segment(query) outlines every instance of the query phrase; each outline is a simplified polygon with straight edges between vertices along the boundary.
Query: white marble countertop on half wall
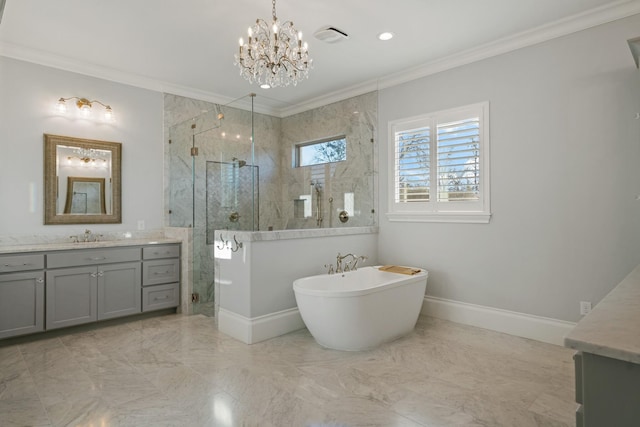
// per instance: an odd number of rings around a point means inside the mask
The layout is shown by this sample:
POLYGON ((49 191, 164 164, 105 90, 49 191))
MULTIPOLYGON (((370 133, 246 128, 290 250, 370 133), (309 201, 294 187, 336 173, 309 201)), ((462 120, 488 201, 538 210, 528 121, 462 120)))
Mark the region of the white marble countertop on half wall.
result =
POLYGON ((233 239, 234 235, 239 242, 248 242, 296 239, 314 237, 340 236, 345 235, 368 234, 377 234, 379 230, 377 226, 368 226, 364 227, 321 228, 307 229, 278 230, 270 231, 250 231, 228 230, 216 230, 215 233, 216 240, 222 235, 225 240, 233 239))
POLYGON ((640 364, 640 264, 608 294, 600 301, 590 313, 585 316, 565 338, 565 346, 576 350, 625 361, 640 364))
POLYGON ((0 254, 50 251, 65 250, 74 250, 94 248, 104 248, 130 246, 139 246, 157 244, 181 243, 181 240, 161 237, 156 239, 150 238, 136 238, 117 240, 107 240, 96 242, 80 242, 76 243, 68 242, 58 243, 54 242, 46 243, 40 243, 18 244, 8 245, 0 244, 0 254))

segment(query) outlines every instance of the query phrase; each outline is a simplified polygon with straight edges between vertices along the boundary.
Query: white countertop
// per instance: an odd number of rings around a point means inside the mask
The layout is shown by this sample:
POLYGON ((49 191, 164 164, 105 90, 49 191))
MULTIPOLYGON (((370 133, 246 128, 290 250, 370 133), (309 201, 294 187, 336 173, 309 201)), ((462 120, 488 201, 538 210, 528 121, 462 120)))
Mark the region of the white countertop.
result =
POLYGON ((581 351, 621 360, 640 364, 640 264, 602 300, 596 306, 590 313, 585 316, 565 338, 565 346, 581 351))
POLYGON ((92 242, 85 242, 73 243, 69 242, 59 243, 28 244, 20 245, 8 245, 0 246, 0 254, 34 252, 83 249, 92 248, 103 248, 129 246, 136 246, 158 244, 181 243, 179 239, 163 238, 157 239, 128 239, 92 242))

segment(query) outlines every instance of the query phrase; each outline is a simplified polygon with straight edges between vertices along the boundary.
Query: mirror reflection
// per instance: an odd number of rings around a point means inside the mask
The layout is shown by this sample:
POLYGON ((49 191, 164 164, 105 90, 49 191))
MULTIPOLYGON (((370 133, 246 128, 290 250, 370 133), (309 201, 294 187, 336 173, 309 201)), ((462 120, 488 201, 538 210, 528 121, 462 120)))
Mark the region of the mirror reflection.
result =
POLYGON ((77 214, 106 214, 105 191, 105 178, 67 177, 66 201, 63 213, 68 214, 72 213, 77 214))
POLYGON ((121 143, 91 140, 45 134, 45 224, 121 223, 120 202, 120 161, 121 143))

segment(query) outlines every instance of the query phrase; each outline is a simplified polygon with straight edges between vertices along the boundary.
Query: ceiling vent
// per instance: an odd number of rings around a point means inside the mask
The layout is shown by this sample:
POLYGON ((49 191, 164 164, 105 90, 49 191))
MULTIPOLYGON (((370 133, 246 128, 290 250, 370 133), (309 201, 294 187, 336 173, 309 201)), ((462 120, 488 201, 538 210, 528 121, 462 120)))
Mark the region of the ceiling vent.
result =
POLYGON ((314 33, 314 37, 319 40, 328 43, 337 43, 348 39, 349 35, 343 31, 334 27, 330 26, 326 26, 321 28, 314 33))

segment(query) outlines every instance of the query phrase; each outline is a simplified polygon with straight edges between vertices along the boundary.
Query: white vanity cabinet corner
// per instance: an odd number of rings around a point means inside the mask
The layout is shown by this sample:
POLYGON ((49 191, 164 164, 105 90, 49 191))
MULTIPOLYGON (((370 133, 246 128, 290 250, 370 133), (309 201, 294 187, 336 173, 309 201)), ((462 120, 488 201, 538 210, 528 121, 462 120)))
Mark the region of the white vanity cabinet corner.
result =
POLYGON ((147 246, 143 248, 142 312, 175 307, 179 306, 180 282, 180 248, 179 244, 165 244, 167 245, 147 246))
POLYGON ((44 331, 44 254, 30 254, 0 255, 0 339, 37 332, 44 331))
POLYGON ((141 309, 141 268, 140 263, 141 247, 120 248, 75 250, 47 253, 46 291, 46 329, 48 330, 139 313, 141 309))

